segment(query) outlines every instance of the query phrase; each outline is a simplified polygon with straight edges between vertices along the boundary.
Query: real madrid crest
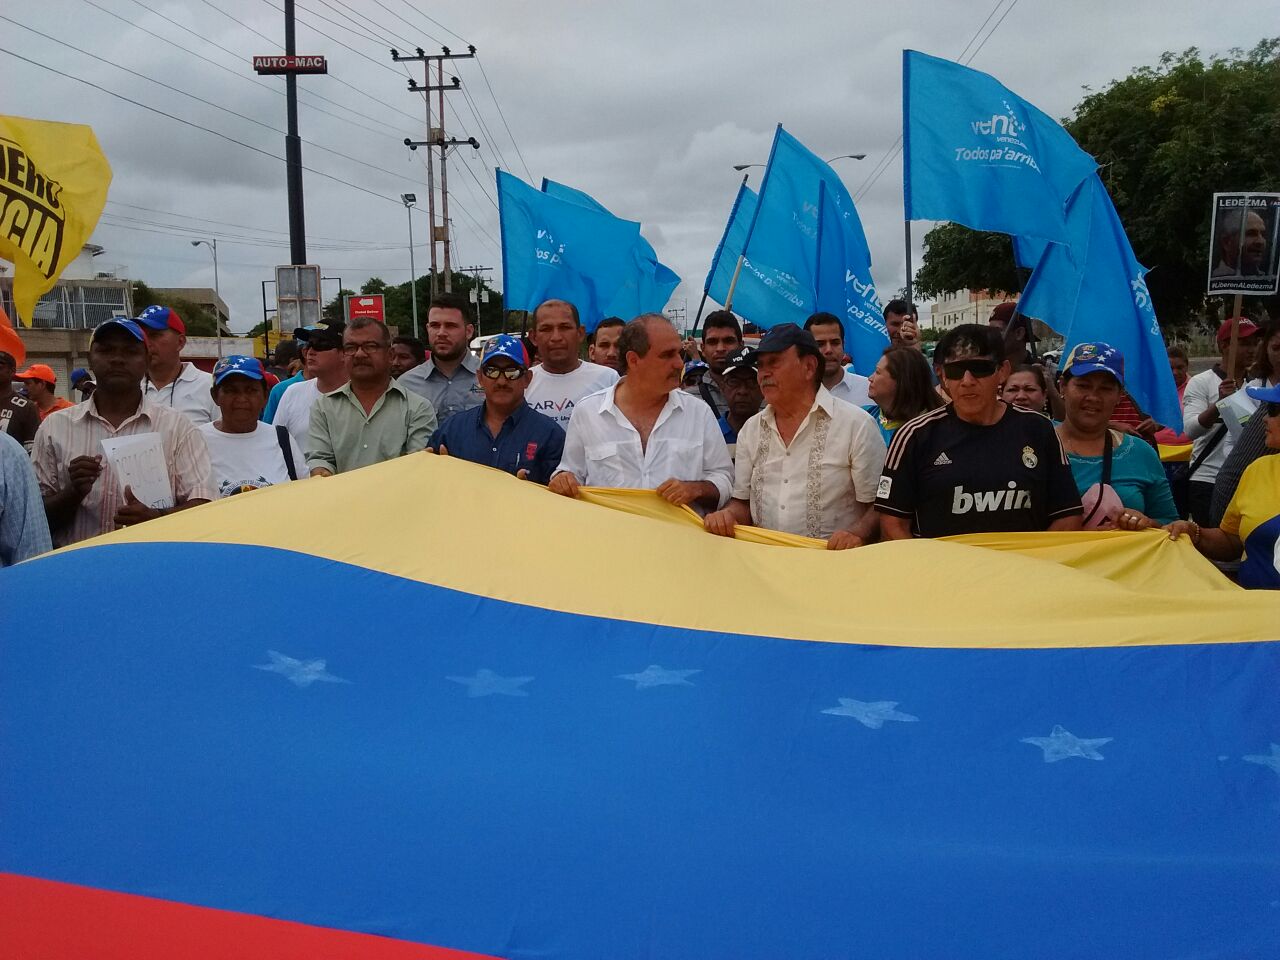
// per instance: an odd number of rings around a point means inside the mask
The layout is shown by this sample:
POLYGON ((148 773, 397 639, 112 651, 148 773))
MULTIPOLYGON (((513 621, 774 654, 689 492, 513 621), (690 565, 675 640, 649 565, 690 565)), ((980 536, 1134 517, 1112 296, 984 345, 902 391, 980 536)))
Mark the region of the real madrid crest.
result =
POLYGON ((1038 464, 1038 458, 1032 446, 1028 445, 1023 447, 1021 458, 1025 467, 1029 469, 1034 469, 1038 464))

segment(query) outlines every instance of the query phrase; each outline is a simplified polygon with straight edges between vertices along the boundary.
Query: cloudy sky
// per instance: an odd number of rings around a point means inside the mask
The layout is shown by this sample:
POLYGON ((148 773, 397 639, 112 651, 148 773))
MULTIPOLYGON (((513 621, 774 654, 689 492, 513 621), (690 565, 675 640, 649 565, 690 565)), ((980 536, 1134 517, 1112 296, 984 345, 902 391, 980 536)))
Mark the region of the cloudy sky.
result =
MULTIPOLYGON (((867 160, 837 160, 836 167, 856 198, 871 246, 878 289, 891 293, 905 281, 900 157, 886 163, 901 132, 901 50, 907 47, 950 58, 977 54, 972 61, 1054 116, 1068 115, 1087 86, 1096 89, 1169 51, 1196 46, 1209 54, 1252 45, 1280 22, 1280 0, 1259 0, 1241 17, 1203 0, 901 0, 895 3, 624 2, 604 3, 498 0, 297 0, 298 52, 327 55, 331 75, 299 79, 305 179, 309 258, 353 289, 371 275, 401 283, 409 277, 404 191, 426 195, 423 155, 403 148, 403 138, 425 139, 421 95, 407 92, 405 66, 391 63, 388 48, 477 45, 480 59, 455 65, 466 92, 446 94, 448 135, 479 138, 483 149, 451 155, 450 200, 458 264, 492 266, 501 285, 492 169, 497 164, 536 183, 544 176, 581 187, 621 216, 639 220, 661 258, 685 278, 673 301, 695 311, 704 277, 739 180, 734 163, 763 162, 778 121, 822 156, 865 152, 867 160)), ((284 80, 253 75, 250 56, 283 51, 281 0, 13 0, 0 10, 0 112, 92 125, 115 171, 108 206, 92 240, 108 248, 100 259, 156 286, 213 286, 209 250, 190 247, 190 238, 218 237, 222 290, 237 330, 261 320, 261 284, 288 255, 284 163, 11 56, 16 54, 283 158, 284 80), (217 105, 205 104, 151 81, 158 81, 217 105)), ((428 262, 425 213, 413 215, 419 274, 428 262)))

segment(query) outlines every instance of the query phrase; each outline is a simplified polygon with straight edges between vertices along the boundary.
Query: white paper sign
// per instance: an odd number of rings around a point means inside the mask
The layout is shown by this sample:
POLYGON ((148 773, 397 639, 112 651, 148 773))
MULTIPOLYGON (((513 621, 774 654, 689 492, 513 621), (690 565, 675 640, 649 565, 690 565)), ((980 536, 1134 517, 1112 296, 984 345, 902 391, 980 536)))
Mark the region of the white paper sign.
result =
POLYGON ((127 485, 139 501, 152 509, 169 509, 175 506, 170 476, 166 467, 161 434, 153 432, 124 437, 103 439, 101 445, 109 463, 118 478, 121 490, 127 485))
POLYGON ((1216 402, 1231 441, 1235 441, 1258 408, 1259 402, 1249 397, 1245 391, 1242 389, 1216 402))

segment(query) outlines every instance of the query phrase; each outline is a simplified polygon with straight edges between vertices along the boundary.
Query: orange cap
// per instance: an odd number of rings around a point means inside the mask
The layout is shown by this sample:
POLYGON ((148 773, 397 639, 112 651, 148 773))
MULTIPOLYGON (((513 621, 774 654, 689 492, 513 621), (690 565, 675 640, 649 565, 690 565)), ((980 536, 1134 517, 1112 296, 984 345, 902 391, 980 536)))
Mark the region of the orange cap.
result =
POLYGON ((42 364, 33 364, 24 371, 17 374, 15 378, 20 380, 35 379, 41 380, 46 382, 52 386, 56 384, 56 376, 53 370, 48 365, 42 364))

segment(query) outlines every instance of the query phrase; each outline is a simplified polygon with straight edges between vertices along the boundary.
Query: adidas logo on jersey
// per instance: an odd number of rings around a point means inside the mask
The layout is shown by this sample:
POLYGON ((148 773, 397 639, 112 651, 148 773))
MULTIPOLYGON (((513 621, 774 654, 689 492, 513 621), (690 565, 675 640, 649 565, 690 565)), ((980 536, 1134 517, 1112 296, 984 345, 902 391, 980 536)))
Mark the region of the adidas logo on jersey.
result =
POLYGON ((952 462, 945 452, 941 452, 935 460, 933 464, 935 466, 951 465, 952 462))
POLYGON ((954 488, 952 514, 964 514, 971 511, 982 512, 1016 509, 1026 509, 1031 507, 1030 491, 1016 489, 1016 482, 1010 481, 1007 490, 965 492, 960 484, 954 488))

